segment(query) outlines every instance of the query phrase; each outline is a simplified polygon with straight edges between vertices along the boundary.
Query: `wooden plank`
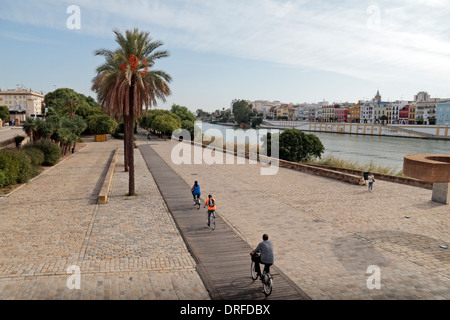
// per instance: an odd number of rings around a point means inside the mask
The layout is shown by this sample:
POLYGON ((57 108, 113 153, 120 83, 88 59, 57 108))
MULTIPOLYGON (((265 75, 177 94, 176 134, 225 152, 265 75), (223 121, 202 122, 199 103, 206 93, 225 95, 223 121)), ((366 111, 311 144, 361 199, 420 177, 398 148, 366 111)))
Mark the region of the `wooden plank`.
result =
POLYGON ((310 299, 303 291, 275 266, 271 266, 271 272, 274 278, 274 288, 272 293, 268 298, 262 292, 262 285, 260 280, 253 281, 250 276, 250 266, 251 262, 249 254, 252 249, 227 223, 221 219, 220 215, 216 213, 216 221, 217 229, 213 230, 206 225, 207 219, 206 209, 197 210, 193 205, 193 201, 190 192, 190 186, 172 170, 170 166, 147 144, 139 148, 175 222, 187 246, 197 263, 197 270, 207 289, 212 299, 239 300, 304 300, 310 299))

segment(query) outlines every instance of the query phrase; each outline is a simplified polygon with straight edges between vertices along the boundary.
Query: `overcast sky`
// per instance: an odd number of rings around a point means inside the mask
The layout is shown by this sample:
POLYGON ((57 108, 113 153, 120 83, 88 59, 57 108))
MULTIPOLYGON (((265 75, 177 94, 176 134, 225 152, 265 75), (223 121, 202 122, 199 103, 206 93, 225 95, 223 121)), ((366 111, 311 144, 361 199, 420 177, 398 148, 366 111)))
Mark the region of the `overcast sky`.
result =
POLYGON ((185 106, 194 111, 199 108, 210 111, 229 107, 232 99, 265 100, 276 100, 287 103, 318 102, 324 100, 331 102, 355 102, 361 99, 372 99, 379 88, 383 100, 410 99, 419 91, 426 91, 433 97, 450 98, 450 0, 417 1, 348 1, 219 0, 148 0, 115 1, 59 0, 0 0, 0 88, 4 90, 20 84, 37 91, 49 92, 61 87, 69 87, 87 95, 96 96, 90 89, 96 67, 102 63, 102 58, 93 56, 93 50, 103 48, 116 49, 112 28, 123 30, 137 28, 149 32, 154 40, 161 40, 171 56, 159 61, 155 67, 169 73, 173 79, 171 86, 173 93, 165 103, 159 102, 157 107, 168 108, 174 103, 185 106), (67 9, 73 4, 80 9, 79 29, 72 29, 76 12, 67 9))

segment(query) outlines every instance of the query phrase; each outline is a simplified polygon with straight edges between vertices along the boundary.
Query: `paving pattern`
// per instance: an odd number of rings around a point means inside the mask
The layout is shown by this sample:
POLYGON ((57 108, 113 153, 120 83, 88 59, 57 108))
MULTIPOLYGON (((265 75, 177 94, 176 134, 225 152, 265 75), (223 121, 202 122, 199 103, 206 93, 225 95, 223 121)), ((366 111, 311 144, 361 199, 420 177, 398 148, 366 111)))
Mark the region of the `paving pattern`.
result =
MULTIPOLYGON (((377 180, 374 186, 374 192, 370 192, 364 187, 281 168, 275 176, 261 176, 260 171, 262 165, 194 164, 193 157, 191 163, 175 165, 172 160, 172 152, 179 142, 153 142, 153 148, 189 185, 198 179, 204 195, 211 194, 217 199, 218 213, 252 246, 256 246, 263 233, 268 233, 275 246, 275 264, 313 299, 450 299, 450 250, 441 249, 440 245, 450 246, 450 207, 431 202, 431 190, 377 180), (369 289, 367 283, 372 274, 369 266, 379 266, 381 289, 369 289)), ((201 148, 192 148, 191 157, 201 148)), ((212 150, 202 150, 206 152, 216 156, 212 150)))
POLYGON ((106 143, 95 143, 86 138, 86 147, 55 167, 48 169, 41 175, 6 198, 0 198, 0 299, 102 299, 201 300, 210 298, 195 268, 195 262, 189 253, 138 150, 135 155, 137 197, 127 197, 128 175, 123 169, 123 153, 119 157, 108 205, 97 205, 97 199, 113 150, 124 145, 121 141, 111 140, 106 143), (79 267, 81 280, 79 290, 68 289, 67 282, 72 273, 66 271, 72 264, 79 267))

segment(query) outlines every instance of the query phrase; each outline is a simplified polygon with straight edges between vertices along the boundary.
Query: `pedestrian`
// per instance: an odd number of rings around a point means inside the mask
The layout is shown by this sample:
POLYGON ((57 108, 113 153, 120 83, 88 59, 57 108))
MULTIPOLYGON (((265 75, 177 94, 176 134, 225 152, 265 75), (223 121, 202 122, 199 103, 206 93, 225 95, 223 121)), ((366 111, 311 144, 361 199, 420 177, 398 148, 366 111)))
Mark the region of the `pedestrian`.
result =
POLYGON ((375 179, 373 173, 371 173, 369 172, 368 180, 369 186, 368 185, 368 190, 371 191, 373 190, 373 185, 375 181, 375 179))

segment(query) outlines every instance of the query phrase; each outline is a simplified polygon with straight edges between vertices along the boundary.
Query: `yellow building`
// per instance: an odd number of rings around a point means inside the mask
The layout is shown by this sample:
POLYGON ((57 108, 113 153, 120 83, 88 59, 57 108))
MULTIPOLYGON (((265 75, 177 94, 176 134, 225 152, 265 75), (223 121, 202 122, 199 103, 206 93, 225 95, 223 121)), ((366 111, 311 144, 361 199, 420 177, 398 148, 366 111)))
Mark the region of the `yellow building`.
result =
POLYGON ((6 106, 11 110, 24 110, 26 113, 12 113, 9 120, 15 121, 15 120, 20 122, 24 121, 32 115, 41 115, 44 101, 44 95, 32 91, 27 89, 19 88, 14 90, 0 91, 0 105, 6 106))
POLYGON ((361 105, 359 101, 358 103, 351 106, 349 106, 349 110, 347 120, 348 118, 348 123, 359 123, 360 121, 360 119, 361 105))

